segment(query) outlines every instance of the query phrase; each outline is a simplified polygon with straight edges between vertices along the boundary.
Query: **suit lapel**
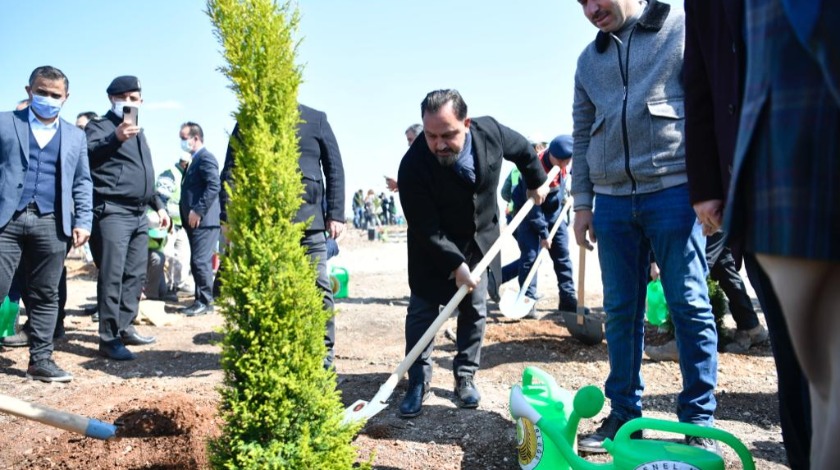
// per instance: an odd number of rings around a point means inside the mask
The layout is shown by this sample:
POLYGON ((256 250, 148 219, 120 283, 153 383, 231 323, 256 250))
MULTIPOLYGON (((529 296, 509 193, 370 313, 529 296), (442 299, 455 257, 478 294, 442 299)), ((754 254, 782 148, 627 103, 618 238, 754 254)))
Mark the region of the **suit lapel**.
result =
POLYGON ((72 145, 70 138, 70 132, 67 132, 67 126, 72 125, 67 122, 60 119, 59 123, 60 135, 61 136, 59 154, 59 163, 62 171, 59 175, 59 177, 74 175, 76 173, 73 169, 77 163, 73 161, 70 153, 72 145))
POLYGON ((28 109, 15 113, 16 119, 14 120, 16 131, 19 141, 22 154, 28 165, 30 151, 29 146, 29 130, 30 128, 28 120, 28 109))
POLYGON ((486 154, 486 147, 484 139, 480 138, 474 127, 471 126, 470 132, 471 134, 475 171, 475 178, 476 176, 475 187, 480 188, 483 181, 485 161, 484 158, 486 154))

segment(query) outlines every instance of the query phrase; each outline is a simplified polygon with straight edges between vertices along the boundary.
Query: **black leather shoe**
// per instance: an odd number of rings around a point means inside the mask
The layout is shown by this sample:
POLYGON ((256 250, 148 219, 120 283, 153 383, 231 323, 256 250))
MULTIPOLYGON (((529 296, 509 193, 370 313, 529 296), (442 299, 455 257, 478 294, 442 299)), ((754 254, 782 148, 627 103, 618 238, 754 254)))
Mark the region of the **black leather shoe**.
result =
POLYGON ((196 302, 183 310, 182 312, 185 316, 190 317, 208 314, 208 313, 212 313, 214 309, 212 305, 207 305, 200 302, 196 302))
POLYGON ((399 409, 401 418, 412 418, 418 416, 422 413, 422 403, 427 400, 431 394, 431 390, 428 382, 423 382, 420 380, 410 380, 407 390, 399 409))
POLYGON ((25 347, 29 345, 29 334, 26 329, 22 329, 14 335, 2 338, 0 342, 1 346, 10 347, 25 347))
POLYGON ((72 380, 73 376, 59 367, 50 357, 46 359, 42 359, 31 364, 29 366, 26 373, 26 377, 33 380, 39 380, 45 382, 69 382, 72 380))
POLYGON ((109 341, 108 342, 100 341, 99 346, 99 354, 104 357, 120 361, 134 360, 137 356, 127 349, 120 339, 109 341))
POLYGON ((121 337, 123 345, 130 346, 140 346, 145 345, 152 344, 156 342, 156 337, 152 336, 143 336, 139 334, 136 331, 131 333, 121 333, 121 337))
POLYGON ((100 319, 100 316, 98 311, 95 311, 91 316, 91 322, 96 323, 98 323, 100 319))
POLYGON ((481 399, 480 394, 474 383, 473 377, 467 376, 462 377, 458 377, 456 382, 455 393, 456 399, 460 408, 477 408, 481 399))

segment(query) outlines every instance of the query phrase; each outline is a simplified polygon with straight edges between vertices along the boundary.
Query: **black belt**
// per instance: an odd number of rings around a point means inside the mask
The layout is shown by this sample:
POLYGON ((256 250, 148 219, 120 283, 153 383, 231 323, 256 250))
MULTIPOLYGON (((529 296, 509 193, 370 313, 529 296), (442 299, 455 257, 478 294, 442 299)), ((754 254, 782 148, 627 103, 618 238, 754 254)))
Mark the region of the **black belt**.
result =
POLYGON ((145 212, 149 205, 148 203, 144 202, 145 203, 123 201, 115 200, 101 200, 96 204, 108 204, 112 205, 117 206, 124 209, 135 212, 145 212))

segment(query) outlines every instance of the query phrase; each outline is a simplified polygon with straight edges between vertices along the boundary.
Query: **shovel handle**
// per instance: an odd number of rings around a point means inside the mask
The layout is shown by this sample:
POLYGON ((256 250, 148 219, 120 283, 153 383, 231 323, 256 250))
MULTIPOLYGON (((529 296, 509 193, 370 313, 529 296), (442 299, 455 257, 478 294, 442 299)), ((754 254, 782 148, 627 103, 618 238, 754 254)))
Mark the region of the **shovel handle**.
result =
MULTIPOLYGON (((544 248, 541 248, 535 261, 531 269, 527 275, 520 289, 516 299, 517 303, 521 301, 527 289, 537 272, 540 264, 548 251, 544 248)), ((571 205, 571 200, 568 200, 562 209, 560 214, 549 232, 548 240, 553 240, 554 236, 558 230, 563 220, 570 209, 571 205)))
POLYGON ((578 311, 583 312, 585 308, 585 275, 586 253, 587 252, 586 247, 580 246, 579 251, 578 290, 578 311))
POLYGON ((60 411, 40 405, 24 401, 4 394, 0 394, 0 411, 23 418, 35 421, 72 432, 99 439, 107 440, 116 437, 116 426, 93 419, 67 412, 60 411))
MULTIPOLYGON (((468 285, 462 285, 422 336, 398 366, 394 374, 399 381, 436 334, 442 325, 451 315, 469 291, 468 285)), ((535 203, 532 198, 528 198, 518 212, 475 267, 471 273, 473 277, 479 277, 483 275, 495 257, 501 250, 505 238, 511 235, 524 219, 535 203)), ((548 174, 546 180, 541 187, 549 185, 559 172, 561 168, 554 166, 548 174)))

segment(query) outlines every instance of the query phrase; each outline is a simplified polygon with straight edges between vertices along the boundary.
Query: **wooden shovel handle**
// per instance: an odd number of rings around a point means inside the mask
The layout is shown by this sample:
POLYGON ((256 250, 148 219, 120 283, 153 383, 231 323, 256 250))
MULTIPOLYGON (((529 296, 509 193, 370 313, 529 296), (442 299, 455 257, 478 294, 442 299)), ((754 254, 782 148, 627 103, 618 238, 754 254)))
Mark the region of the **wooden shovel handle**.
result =
POLYGON ((585 273, 586 253, 587 251, 585 247, 581 246, 579 248, 578 284, 578 310, 581 311, 585 308, 585 273))

